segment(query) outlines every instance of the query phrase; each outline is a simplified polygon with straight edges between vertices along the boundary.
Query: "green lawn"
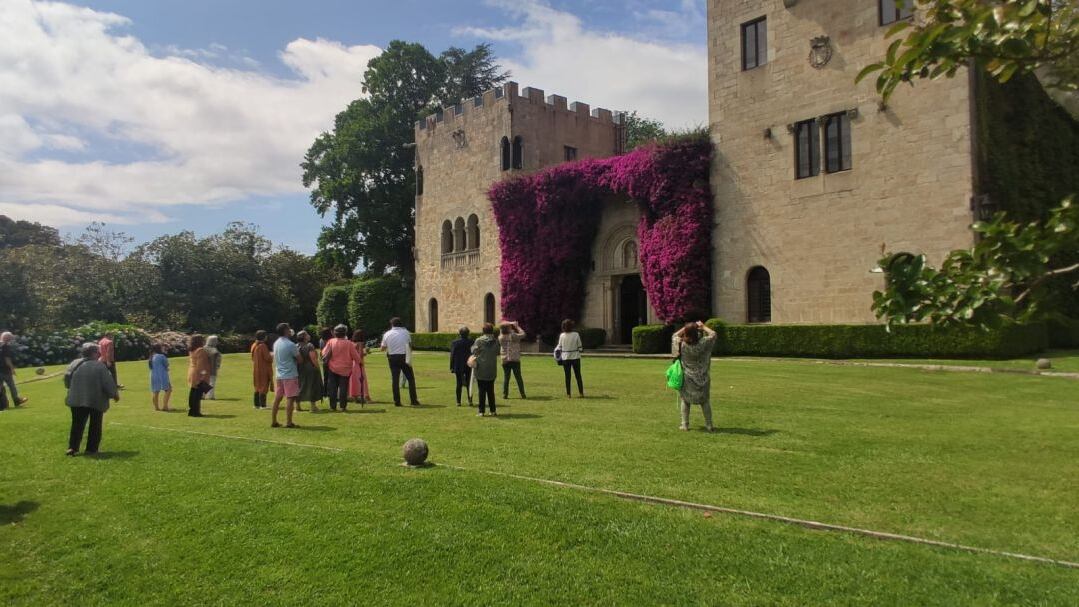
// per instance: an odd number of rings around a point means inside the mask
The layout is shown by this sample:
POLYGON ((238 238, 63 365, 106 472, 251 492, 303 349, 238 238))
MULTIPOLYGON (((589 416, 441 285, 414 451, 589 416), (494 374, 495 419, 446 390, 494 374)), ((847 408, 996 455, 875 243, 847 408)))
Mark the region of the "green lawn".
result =
MULTIPOLYGON (((389 383, 383 357, 371 356, 376 405, 347 413, 299 414, 300 430, 270 429, 268 415, 250 408, 250 368, 245 356, 229 356, 217 393, 225 400, 205 403, 203 420, 151 410, 144 362, 120 365, 125 399, 108 413, 101 459, 63 457, 69 419, 59 378, 25 385, 31 406, 0 414, 0 524, 0 602, 17 605, 338 604, 527 604, 918 605, 1079 605, 1079 570, 715 514, 638 503, 491 474, 502 472, 790 516, 1079 562, 1079 383, 1055 378, 926 372, 916 370, 718 360, 712 374, 718 433, 679 432, 673 393, 663 387, 664 360, 585 360, 587 400, 561 398, 561 370, 547 359, 529 358, 523 364, 531 400, 503 403, 497 420, 454 405, 445 355, 418 353, 416 359, 424 409, 388 407, 389 383), (412 471, 398 466, 401 443, 416 435, 429 441, 436 467, 412 471), (227 438, 244 437, 334 448, 328 449, 227 438)), ((186 360, 173 360, 174 380, 182 383, 186 360)), ((178 391, 173 405, 185 407, 186 390, 178 391)))
POLYGON ((1037 370, 1035 364, 1038 359, 1045 358, 1050 360, 1052 365, 1050 371, 1058 372, 1079 373, 1079 350, 1050 350, 1050 351, 1024 357, 1004 360, 938 359, 888 359, 878 360, 873 362, 900 363, 987 367, 995 369, 1022 370, 1032 371, 1037 370))

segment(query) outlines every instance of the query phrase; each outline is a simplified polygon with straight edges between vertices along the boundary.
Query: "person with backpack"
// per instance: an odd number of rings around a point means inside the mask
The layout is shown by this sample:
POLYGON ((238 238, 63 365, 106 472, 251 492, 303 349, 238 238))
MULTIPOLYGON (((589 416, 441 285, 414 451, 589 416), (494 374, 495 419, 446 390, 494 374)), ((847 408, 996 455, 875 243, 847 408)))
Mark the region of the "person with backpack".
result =
POLYGON ((103 416, 110 406, 110 400, 117 402, 121 399, 119 391, 110 371, 100 360, 100 349, 97 343, 87 342, 81 346, 80 352, 81 356, 69 365, 62 380, 67 391, 65 403, 70 409, 72 418, 68 447, 65 455, 74 456, 79 452, 84 430, 89 421, 89 430, 86 446, 86 454, 91 455, 98 454, 103 428, 103 416))
POLYGON ((705 421, 706 431, 710 432, 714 431, 710 398, 710 368, 711 358, 717 334, 703 323, 699 321, 695 323, 688 323, 673 336, 673 351, 681 363, 683 375, 679 396, 681 419, 680 430, 687 431, 689 427, 689 413, 691 404, 700 404, 705 421))
POLYGON ((472 346, 475 340, 470 337, 470 330, 462 325, 458 332, 459 338, 452 342, 450 352, 450 372, 455 374, 456 380, 456 402, 458 407, 462 405, 462 388, 466 392, 468 403, 472 407, 473 401, 470 383, 473 369, 468 364, 472 346))
POLYGON ((478 387, 479 395, 479 416, 483 416, 485 412, 485 405, 490 404, 491 416, 497 416, 494 386, 497 376, 497 370, 500 354, 500 347, 498 339, 494 336, 494 327, 492 323, 484 323, 483 328, 483 335, 475 340, 471 348, 472 356, 469 362, 473 363, 473 369, 478 387))

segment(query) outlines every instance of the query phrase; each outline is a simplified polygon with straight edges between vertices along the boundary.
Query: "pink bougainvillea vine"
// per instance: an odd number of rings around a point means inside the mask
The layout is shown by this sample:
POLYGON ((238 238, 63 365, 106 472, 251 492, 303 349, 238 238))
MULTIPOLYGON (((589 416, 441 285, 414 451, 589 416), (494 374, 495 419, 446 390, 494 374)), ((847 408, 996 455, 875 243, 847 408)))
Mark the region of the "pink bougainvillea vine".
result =
POLYGON ((488 192, 500 233, 502 308, 507 317, 517 319, 525 330, 534 335, 554 336, 562 318, 579 318, 583 306, 587 276, 591 269, 591 252, 605 201, 621 195, 637 202, 641 212, 637 232, 642 282, 654 310, 665 323, 707 315, 711 305, 711 238, 713 209, 709 178, 712 147, 706 136, 660 145, 645 146, 621 156, 568 163, 494 184, 488 192))

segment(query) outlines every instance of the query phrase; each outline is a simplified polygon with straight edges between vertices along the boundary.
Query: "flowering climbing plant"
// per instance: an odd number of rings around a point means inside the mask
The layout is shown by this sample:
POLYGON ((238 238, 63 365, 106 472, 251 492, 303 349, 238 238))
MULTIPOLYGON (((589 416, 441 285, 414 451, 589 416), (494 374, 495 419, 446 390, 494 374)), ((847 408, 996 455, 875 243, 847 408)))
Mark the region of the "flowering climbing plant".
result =
POLYGON ((706 134, 640 147, 622 156, 565 163, 531 174, 495 183, 488 192, 499 229, 501 253, 502 310, 533 335, 555 336, 562 318, 579 318, 583 305, 587 275, 591 265, 591 252, 605 202, 622 196, 637 202, 640 213, 637 233, 642 282, 654 310, 665 323, 708 314, 711 298, 711 239, 713 208, 709 180, 712 146, 706 134))

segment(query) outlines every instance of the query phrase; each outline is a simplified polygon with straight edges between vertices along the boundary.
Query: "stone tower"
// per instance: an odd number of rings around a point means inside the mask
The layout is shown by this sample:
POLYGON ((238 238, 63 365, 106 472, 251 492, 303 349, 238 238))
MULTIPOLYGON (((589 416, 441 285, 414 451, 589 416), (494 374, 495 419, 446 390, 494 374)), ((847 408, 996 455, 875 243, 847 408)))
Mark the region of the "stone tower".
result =
POLYGON ((622 152, 622 131, 620 119, 604 108, 592 109, 582 102, 567 104, 567 98, 532 88, 518 89, 518 83, 511 82, 441 111, 415 124, 417 183, 415 229, 416 285, 416 330, 422 332, 454 332, 463 324, 477 331, 482 323, 500 321, 500 251, 497 228, 486 192, 495 181, 570 160, 613 155, 622 152))

